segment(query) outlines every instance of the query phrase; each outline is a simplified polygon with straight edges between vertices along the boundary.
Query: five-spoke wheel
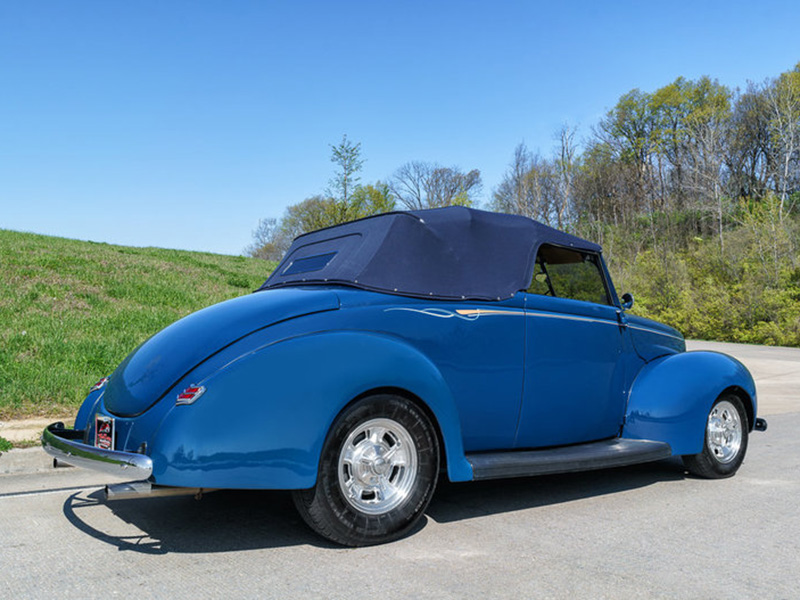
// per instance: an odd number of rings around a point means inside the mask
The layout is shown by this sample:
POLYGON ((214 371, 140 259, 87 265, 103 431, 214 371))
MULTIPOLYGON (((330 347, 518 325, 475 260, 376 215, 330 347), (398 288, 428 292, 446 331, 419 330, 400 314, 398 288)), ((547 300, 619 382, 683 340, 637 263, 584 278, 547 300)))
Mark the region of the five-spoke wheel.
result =
POLYGON ((683 460, 686 467, 693 474, 708 478, 720 478, 732 476, 738 469, 744 459, 747 447, 749 426, 746 413, 739 397, 730 394, 719 397, 712 407, 707 418, 703 450, 700 454, 684 456, 683 460))
POLYGON ((306 522, 316 531, 332 541, 351 546, 359 546, 386 542, 398 538, 410 530, 422 515, 432 496, 437 481, 439 466, 438 439, 428 416, 413 403, 398 396, 382 394, 359 400, 346 409, 333 424, 323 447, 316 487, 294 493, 295 504, 306 522))

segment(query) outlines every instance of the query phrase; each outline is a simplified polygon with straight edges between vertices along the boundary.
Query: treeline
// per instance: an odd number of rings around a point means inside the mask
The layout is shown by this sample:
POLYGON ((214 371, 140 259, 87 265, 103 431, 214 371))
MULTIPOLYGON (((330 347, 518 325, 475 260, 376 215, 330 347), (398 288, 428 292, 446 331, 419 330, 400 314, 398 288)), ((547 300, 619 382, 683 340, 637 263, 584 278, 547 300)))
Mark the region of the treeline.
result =
MULTIPOLYGON (((636 312, 673 324, 691 338, 800 346, 800 214, 800 63, 793 69, 761 83, 749 83, 744 90, 733 90, 706 76, 694 81, 681 78, 653 92, 634 90, 624 94, 579 146, 574 128, 564 127, 558 132, 555 152, 545 157, 519 144, 500 184, 491 192, 490 209, 524 215, 601 243, 618 288, 636 294, 636 312)), ((338 172, 325 194, 290 207, 282 220, 262 221, 251 254, 276 259, 297 233, 398 207, 422 208, 455 204, 475 205, 481 186, 480 173, 422 163, 405 164, 386 182, 361 186, 357 176, 361 166, 360 146, 346 140, 331 150, 338 172)))
POLYGON ((418 161, 409 162, 398 168, 388 181, 362 184, 360 175, 363 165, 360 143, 354 143, 344 136, 340 144, 331 147, 331 161, 335 166, 335 173, 324 193, 312 196, 297 204, 290 205, 281 219, 262 219, 253 234, 254 243, 244 251, 250 255, 268 260, 278 261, 296 236, 309 231, 400 208, 412 210, 458 205, 474 206, 482 189, 482 179, 477 169, 466 172, 457 167, 443 167, 438 164, 418 161))

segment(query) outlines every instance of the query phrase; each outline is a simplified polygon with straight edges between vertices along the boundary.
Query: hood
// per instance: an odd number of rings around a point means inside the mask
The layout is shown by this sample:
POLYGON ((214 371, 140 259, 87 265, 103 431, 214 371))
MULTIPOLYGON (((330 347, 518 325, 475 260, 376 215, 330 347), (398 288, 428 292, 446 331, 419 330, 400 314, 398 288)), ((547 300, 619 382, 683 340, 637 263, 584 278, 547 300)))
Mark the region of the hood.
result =
POLYGON ((113 414, 125 417, 136 416, 155 404, 164 394, 189 372, 209 357, 248 334, 278 322, 308 314, 340 308, 336 292, 320 289, 287 288, 259 292, 220 303, 191 314, 170 325, 144 342, 121 363, 111 376, 104 395, 104 405, 113 414))
POLYGON ((685 340, 679 332, 670 326, 639 316, 627 314, 628 329, 636 351, 642 359, 648 362, 664 355, 680 353, 685 351, 685 340))

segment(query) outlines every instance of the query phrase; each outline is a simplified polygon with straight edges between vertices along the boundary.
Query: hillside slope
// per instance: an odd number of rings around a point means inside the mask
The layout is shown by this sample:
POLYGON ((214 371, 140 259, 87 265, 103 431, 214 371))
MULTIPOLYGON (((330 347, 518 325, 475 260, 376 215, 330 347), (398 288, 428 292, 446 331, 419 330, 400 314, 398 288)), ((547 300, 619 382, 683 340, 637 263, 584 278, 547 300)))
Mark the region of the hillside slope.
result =
POLYGON ((127 354, 148 337, 175 320, 202 307, 252 291, 266 279, 274 265, 257 259, 153 248, 138 248, 72 240, 0 229, 0 419, 37 415, 72 415, 93 382, 110 373, 127 354))

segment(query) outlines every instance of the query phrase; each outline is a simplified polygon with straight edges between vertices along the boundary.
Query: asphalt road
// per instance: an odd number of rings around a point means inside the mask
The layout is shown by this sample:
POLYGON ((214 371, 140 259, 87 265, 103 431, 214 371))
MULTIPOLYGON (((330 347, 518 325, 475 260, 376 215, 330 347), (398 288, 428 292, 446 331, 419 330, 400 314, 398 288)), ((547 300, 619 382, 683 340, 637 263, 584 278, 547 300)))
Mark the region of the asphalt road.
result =
POLYGON ((343 549, 329 545, 312 534, 297 517, 287 494, 268 492, 215 492, 200 499, 181 497, 102 502, 100 487, 107 478, 72 468, 0 475, 0 598, 71 597, 203 598, 207 597, 314 598, 800 598, 800 350, 712 344, 713 348, 735 354, 754 372, 760 390, 760 413, 769 417, 769 431, 752 435, 747 459, 736 477, 713 482, 685 476, 679 460, 598 472, 486 483, 441 485, 418 531, 404 540, 369 549, 343 549))

